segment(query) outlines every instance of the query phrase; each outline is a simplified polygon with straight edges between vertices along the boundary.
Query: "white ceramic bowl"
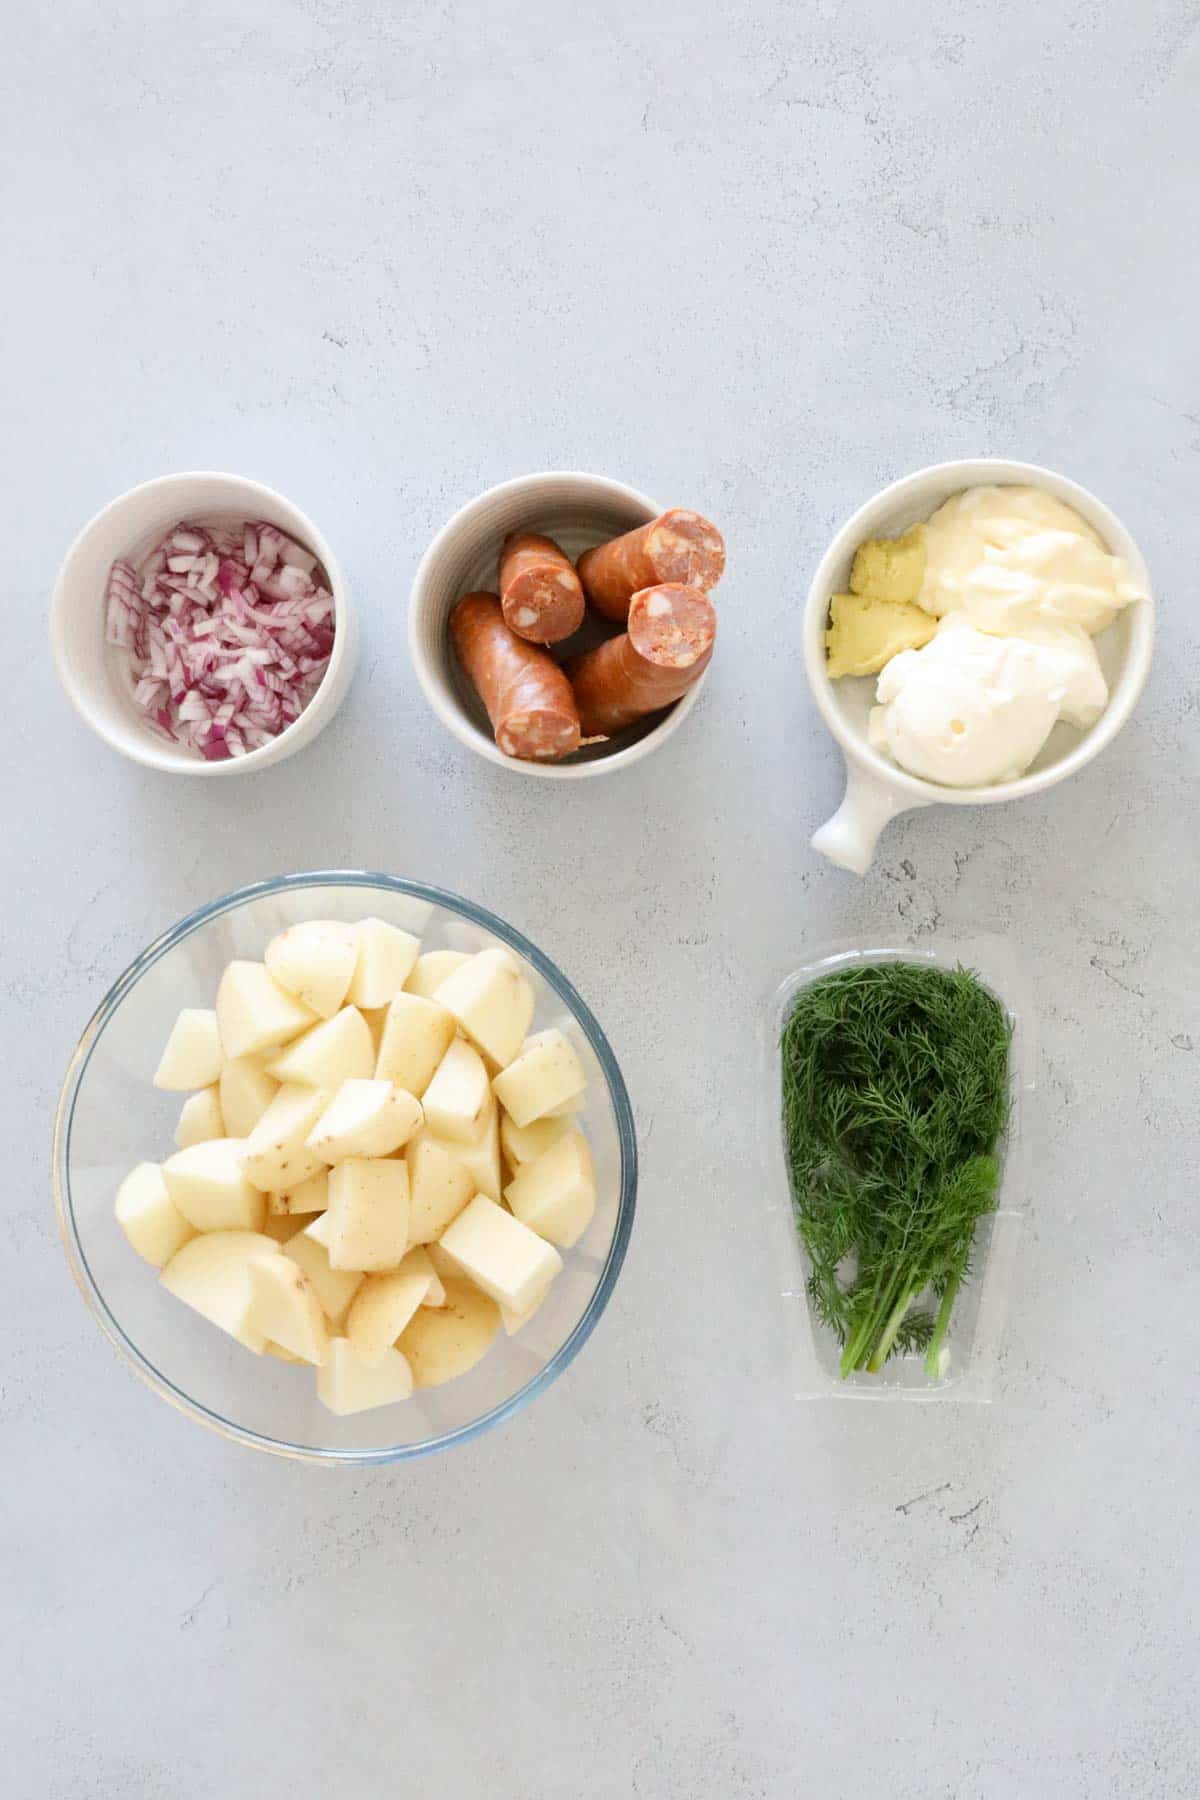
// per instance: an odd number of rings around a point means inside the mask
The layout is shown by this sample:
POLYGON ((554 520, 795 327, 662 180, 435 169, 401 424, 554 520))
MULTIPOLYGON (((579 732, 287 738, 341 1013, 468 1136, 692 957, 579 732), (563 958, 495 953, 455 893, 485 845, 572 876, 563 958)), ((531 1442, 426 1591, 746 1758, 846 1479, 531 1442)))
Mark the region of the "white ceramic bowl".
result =
POLYGON ((976 484, 1025 485, 1041 487, 1073 508, 1094 527, 1110 550, 1123 556, 1149 595, 1149 576, 1138 546, 1116 516, 1090 492, 1062 475, 1035 465, 998 459, 974 459, 929 466, 887 487, 859 510, 840 528, 818 566, 807 597, 804 625, 804 661, 809 684, 824 720, 844 751, 847 793, 837 813, 812 836, 812 847, 840 866, 862 875, 871 865, 879 833, 890 820, 904 811, 933 804, 974 805, 1007 802, 1040 792, 1075 773, 1110 744, 1133 711, 1152 661, 1153 602, 1133 602, 1095 642, 1110 691, 1109 703, 1098 721, 1086 733, 1059 723, 1029 771, 1018 780, 990 787, 950 788, 912 776, 873 748, 867 738, 867 722, 875 691, 874 679, 831 681, 826 672, 824 635, 831 596, 846 589, 854 551, 866 538, 896 534, 929 517, 950 496, 976 484))
POLYGON ((85 526, 69 550, 57 578, 50 609, 50 640, 60 681, 78 713, 106 743, 137 762, 168 773, 217 778, 247 773, 280 761, 312 741, 335 714, 349 686, 356 658, 357 629, 341 569, 325 537, 308 517, 282 495, 248 478, 217 472, 191 472, 165 476, 137 486, 112 501, 85 526), (315 553, 328 576, 335 607, 335 638, 324 680, 299 718, 268 744, 239 758, 209 762, 162 737, 147 725, 131 696, 120 654, 106 644, 104 595, 110 565, 120 556, 138 562, 176 521, 224 516, 271 522, 315 553))
POLYGON ((444 525, 427 549, 415 576, 409 607, 409 649, 424 694, 440 720, 464 745, 491 762, 524 775, 553 780, 571 780, 614 772, 644 758, 677 730, 698 699, 708 672, 665 714, 634 725, 605 744, 587 746, 562 763, 545 764, 506 757, 498 750, 485 710, 454 655, 448 621, 455 602, 467 592, 496 589, 498 557, 503 539, 515 529, 536 530, 552 537, 573 560, 586 549, 615 537, 659 515, 664 509, 648 496, 620 482, 582 472, 548 472, 518 477, 491 488, 467 504, 444 525))

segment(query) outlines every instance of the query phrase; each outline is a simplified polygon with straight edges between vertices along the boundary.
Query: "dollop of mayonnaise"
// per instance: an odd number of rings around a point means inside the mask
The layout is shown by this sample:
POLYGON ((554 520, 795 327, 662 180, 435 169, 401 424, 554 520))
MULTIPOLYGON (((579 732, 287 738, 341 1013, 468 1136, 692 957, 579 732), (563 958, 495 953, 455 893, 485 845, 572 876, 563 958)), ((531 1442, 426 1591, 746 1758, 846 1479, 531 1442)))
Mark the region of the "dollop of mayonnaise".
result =
POLYGON ((1030 626, 1071 625, 1092 636, 1107 628, 1126 604, 1146 596, 1123 559, 1107 551, 1097 533, 1075 510, 1046 491, 1033 487, 984 485, 957 493, 933 514, 925 528, 926 565, 918 604, 938 616, 960 612, 981 630, 999 636, 1030 636, 1030 626))
POLYGON ((978 630, 961 611, 944 616, 932 641, 919 650, 907 650, 894 657, 881 672, 868 728, 870 742, 918 777, 950 787, 976 787, 1016 780, 1034 760, 1060 717, 1081 726, 1093 723, 1106 705, 1107 689, 1091 639, 1076 626, 1034 625, 1035 637, 997 637, 978 630))

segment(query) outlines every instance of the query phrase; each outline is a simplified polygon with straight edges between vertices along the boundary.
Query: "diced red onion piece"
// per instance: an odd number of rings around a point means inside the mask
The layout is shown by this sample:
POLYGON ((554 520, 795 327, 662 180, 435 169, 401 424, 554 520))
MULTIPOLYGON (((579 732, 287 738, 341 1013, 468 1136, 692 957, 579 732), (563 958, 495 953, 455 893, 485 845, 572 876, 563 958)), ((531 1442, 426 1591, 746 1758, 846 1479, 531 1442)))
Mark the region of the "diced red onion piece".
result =
POLYGON ((269 523, 206 527, 188 523, 177 525, 136 569, 124 558, 112 565, 105 592, 105 639, 128 654, 133 698, 153 728, 210 761, 243 755, 264 746, 297 719, 321 683, 333 643, 333 597, 316 583, 317 558, 269 523))

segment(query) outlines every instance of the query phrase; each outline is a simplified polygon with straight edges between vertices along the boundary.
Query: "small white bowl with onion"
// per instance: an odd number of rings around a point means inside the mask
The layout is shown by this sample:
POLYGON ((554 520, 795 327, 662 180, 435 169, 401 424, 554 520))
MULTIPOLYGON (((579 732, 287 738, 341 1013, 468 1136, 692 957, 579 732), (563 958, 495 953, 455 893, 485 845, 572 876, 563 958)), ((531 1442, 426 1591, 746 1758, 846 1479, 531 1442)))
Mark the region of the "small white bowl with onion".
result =
POLYGON ((166 773, 223 778, 268 767, 309 744, 332 718, 350 685, 356 657, 357 631, 342 571, 326 538, 311 519, 283 495, 249 478, 221 472, 187 472, 151 479, 114 499, 83 528, 63 560, 50 605, 50 636, 59 679, 78 714, 107 744, 138 763, 166 773), (137 576, 119 575, 111 587, 113 565, 125 565, 137 576), (257 569, 260 584, 250 595, 243 588, 257 569), (214 645, 213 654, 200 658, 201 641, 214 645), (167 706, 155 707, 155 692, 167 695, 167 706), (177 629, 178 618, 191 622, 186 634, 177 629))
POLYGON ((1132 713, 1148 675, 1153 650, 1153 604, 1147 567, 1134 539, 1113 512, 1085 488, 1052 470, 1020 462, 987 458, 948 462, 924 468, 890 485, 854 513, 838 531, 816 570, 806 601, 803 650, 807 678, 820 713, 844 753, 847 791, 839 809, 812 837, 812 848, 844 869, 862 875, 871 867, 879 834, 891 820, 906 811, 935 804, 988 805, 1038 794, 1074 774, 1111 744, 1132 713), (910 773, 872 743, 869 722, 876 695, 875 677, 830 678, 826 657, 826 633, 832 596, 845 592, 856 551, 870 539, 896 536, 927 520, 954 495, 985 486, 1038 488, 1080 515, 1110 554, 1120 557, 1143 596, 1126 605, 1093 642, 1109 696, 1098 718, 1085 729, 1057 723, 1024 774, 986 786, 949 786, 910 773))

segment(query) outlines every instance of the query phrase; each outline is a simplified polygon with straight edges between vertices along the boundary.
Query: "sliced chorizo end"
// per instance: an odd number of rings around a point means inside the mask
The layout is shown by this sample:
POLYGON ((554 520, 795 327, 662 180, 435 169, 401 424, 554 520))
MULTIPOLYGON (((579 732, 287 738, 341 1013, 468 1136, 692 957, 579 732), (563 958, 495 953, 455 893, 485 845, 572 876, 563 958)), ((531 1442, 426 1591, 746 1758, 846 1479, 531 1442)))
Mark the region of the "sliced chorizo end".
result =
POLYGON ((551 538, 532 532, 511 533, 502 546, 499 570, 500 597, 505 622, 518 636, 538 644, 555 644, 573 634, 583 622, 585 603, 581 581, 571 561, 551 538))
POLYGON ((637 529, 583 554, 578 561, 578 571, 588 601, 605 617, 624 623, 634 594, 648 587, 668 583, 682 583, 708 592, 720 579, 725 567, 725 546, 720 533, 711 522, 689 509, 673 508, 637 529))
POLYGON ((493 593, 476 592, 459 599, 451 615, 450 630, 457 655, 488 713, 498 746, 505 755, 524 760, 559 760, 579 748, 581 734, 579 716, 569 679, 546 652, 513 633, 504 621, 500 599, 493 593))

